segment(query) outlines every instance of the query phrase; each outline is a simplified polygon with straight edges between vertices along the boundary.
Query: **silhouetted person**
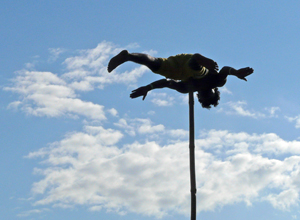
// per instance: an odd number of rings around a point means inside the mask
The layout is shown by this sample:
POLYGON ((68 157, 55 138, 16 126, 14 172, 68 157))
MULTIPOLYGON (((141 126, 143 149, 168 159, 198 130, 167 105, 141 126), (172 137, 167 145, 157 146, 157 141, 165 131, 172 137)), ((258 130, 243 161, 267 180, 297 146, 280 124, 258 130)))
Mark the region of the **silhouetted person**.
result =
POLYGON ((108 65, 108 72, 110 72, 120 65, 125 62, 130 61, 146 66, 153 72, 166 77, 167 79, 158 80, 146 86, 139 87, 138 89, 132 91, 130 95, 131 98, 136 98, 142 95, 144 100, 148 92, 153 89, 162 88, 166 87, 177 91, 181 93, 197 92, 198 99, 203 108, 211 108, 211 104, 216 107, 220 98, 220 93, 217 87, 221 87, 225 85, 228 75, 233 75, 243 80, 247 81, 245 77, 253 73, 253 69, 248 67, 237 70, 231 67, 223 67, 218 73, 218 66, 216 62, 197 53, 195 54, 182 54, 171 56, 168 58, 159 58, 153 57, 147 54, 137 53, 130 53, 126 50, 124 50, 111 59, 108 65))

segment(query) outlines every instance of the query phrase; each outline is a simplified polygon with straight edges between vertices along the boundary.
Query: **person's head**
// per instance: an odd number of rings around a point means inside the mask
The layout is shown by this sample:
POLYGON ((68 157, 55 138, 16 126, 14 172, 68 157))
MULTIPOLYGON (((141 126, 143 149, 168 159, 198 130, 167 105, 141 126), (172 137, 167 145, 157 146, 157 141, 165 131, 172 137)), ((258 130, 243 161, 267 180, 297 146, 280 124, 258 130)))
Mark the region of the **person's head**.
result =
POLYGON ((198 99, 198 100, 201 104, 203 108, 205 108, 210 109, 212 104, 215 108, 219 103, 220 97, 220 93, 217 87, 212 89, 204 90, 199 90, 197 95, 198 99))

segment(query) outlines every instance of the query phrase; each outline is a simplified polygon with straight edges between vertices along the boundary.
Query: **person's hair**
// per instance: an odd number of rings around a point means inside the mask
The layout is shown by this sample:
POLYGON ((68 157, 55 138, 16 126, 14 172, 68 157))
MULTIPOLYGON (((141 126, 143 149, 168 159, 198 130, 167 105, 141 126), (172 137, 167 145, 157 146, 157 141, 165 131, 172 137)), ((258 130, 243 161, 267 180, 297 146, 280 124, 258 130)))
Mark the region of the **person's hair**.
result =
POLYGON ((218 89, 219 88, 212 88, 214 89, 202 90, 198 91, 197 98, 198 96, 198 100, 201 104, 203 108, 205 108, 210 109, 212 104, 215 108, 219 103, 220 97, 220 93, 218 89))

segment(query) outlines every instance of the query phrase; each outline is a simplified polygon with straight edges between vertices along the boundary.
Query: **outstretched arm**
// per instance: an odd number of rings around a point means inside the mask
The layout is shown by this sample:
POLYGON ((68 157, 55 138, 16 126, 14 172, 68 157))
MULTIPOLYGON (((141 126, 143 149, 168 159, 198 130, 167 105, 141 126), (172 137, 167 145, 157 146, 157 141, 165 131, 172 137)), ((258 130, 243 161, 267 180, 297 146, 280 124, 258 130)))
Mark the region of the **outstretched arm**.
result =
POLYGON ((239 78, 240 79, 247 81, 247 79, 245 77, 253 73, 254 71, 253 69, 249 67, 243 68, 237 70, 231 67, 223 67, 221 71, 220 70, 219 74, 221 78, 223 74, 224 76, 222 77, 227 77, 227 75, 233 75, 239 78))
POLYGON ((173 89, 181 93, 187 93, 188 91, 188 89, 185 83, 181 82, 177 82, 173 80, 162 79, 160 80, 153 82, 150 84, 149 85, 140 87, 135 90, 134 89, 130 95, 131 98, 136 98, 142 96, 143 96, 143 100, 144 100, 150 90, 162 88, 168 88, 173 89))
POLYGON ((253 69, 249 67, 243 68, 237 70, 231 67, 225 66, 220 70, 218 74, 207 74, 206 76, 199 80, 194 80, 195 87, 197 87, 200 89, 206 89, 211 88, 220 87, 224 86, 227 81, 227 76, 229 75, 233 75, 243 80, 247 81, 246 77, 251 74, 252 74, 254 70, 253 69))

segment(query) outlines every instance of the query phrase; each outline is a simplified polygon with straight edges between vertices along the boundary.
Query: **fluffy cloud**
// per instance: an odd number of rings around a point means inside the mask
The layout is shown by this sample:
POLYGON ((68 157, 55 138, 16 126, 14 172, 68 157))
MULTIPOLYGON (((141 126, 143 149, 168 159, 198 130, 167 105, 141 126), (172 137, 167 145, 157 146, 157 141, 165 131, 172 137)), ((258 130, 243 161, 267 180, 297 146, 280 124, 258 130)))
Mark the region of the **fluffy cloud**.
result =
POLYGON ((174 97, 170 96, 165 93, 151 93, 151 97, 153 97, 151 101, 153 103, 158 106, 172 106, 174 103, 174 97))
POLYGON ((265 117, 265 114, 264 114, 257 112, 250 111, 245 109, 244 106, 248 105, 247 104, 247 103, 243 101, 239 101, 237 102, 231 102, 227 103, 230 109, 230 110, 225 112, 228 114, 238 114, 238 115, 250 117, 255 118, 260 118, 265 117))
MULTIPOLYGON (((4 88, 4 90, 13 92, 20 95, 20 100, 15 101, 10 103, 8 107, 15 109, 20 108, 28 114, 39 116, 43 116, 56 117, 65 115, 73 117, 82 116, 95 120, 105 120, 104 106, 85 101, 78 98, 79 96, 78 92, 92 90, 96 88, 104 88, 105 85, 115 83, 131 84, 136 82, 138 78, 142 76, 147 69, 146 67, 140 66, 129 71, 121 73, 115 72, 109 74, 106 70, 109 57, 115 54, 121 50, 112 44, 107 42, 101 42, 96 48, 80 51, 78 56, 70 57, 64 61, 65 69, 65 73, 60 75, 50 72, 45 72, 29 70, 18 71, 16 76, 12 81, 12 85, 4 88)), ((55 57, 54 61, 59 54, 64 51, 60 49, 51 49, 50 51, 55 57)), ((116 115, 116 111, 110 111, 110 113, 116 115)))
POLYGON ((271 107, 269 108, 265 108, 265 110, 269 112, 271 118, 272 117, 278 117, 278 114, 277 116, 276 112, 281 110, 280 109, 279 107, 271 107))
POLYGON ((6 87, 5 90, 15 92, 21 95, 21 101, 16 101, 10 104, 9 107, 16 107, 20 106, 26 113, 38 116, 45 116, 56 117, 64 115, 69 115, 74 116, 81 115, 93 119, 102 120, 106 118, 103 110, 103 106, 89 102, 83 101, 77 98, 74 90, 69 87, 66 82, 55 74, 48 72, 26 71, 20 71, 17 77, 13 80, 14 84, 12 87, 6 87))
MULTIPOLYGON (((101 126, 87 126, 80 132, 74 132, 67 135, 63 139, 37 151, 30 153, 26 158, 43 158, 43 168, 35 168, 34 173, 42 176, 40 180, 34 183, 32 189, 35 205, 51 205, 64 208, 76 205, 84 205, 92 211, 102 210, 115 211, 120 213, 133 212, 160 217, 169 212, 189 213, 190 206, 188 138, 188 131, 180 129, 169 129, 162 124, 154 124, 150 119, 134 118, 121 118, 114 124, 105 123, 109 128, 101 126), (143 141, 127 142, 119 142, 126 135, 143 137, 143 141), (162 137, 167 137, 168 141, 164 142, 162 137)), ((254 201, 269 201, 275 208, 286 210, 299 203, 300 177, 300 141, 287 141, 272 133, 266 134, 231 133, 225 130, 209 130, 196 139, 196 162, 198 197, 198 211, 209 210, 238 202, 243 202, 249 205, 254 201)), ((83 116, 88 119, 105 120, 105 112, 120 118, 118 110, 113 108, 104 110, 104 106, 79 99, 79 92, 102 88, 109 84, 120 83, 128 85, 136 82, 147 69, 141 66, 121 73, 115 71, 108 73, 106 68, 109 57, 119 52, 121 49, 108 42, 101 42, 96 48, 80 51, 78 55, 64 60, 65 72, 61 75, 53 73, 30 70, 19 71, 10 86, 4 89, 20 95, 20 99, 9 104, 10 109, 22 109, 30 115, 56 117, 65 115, 74 117, 83 116)), ((273 107, 266 110, 268 114, 247 110, 245 102, 230 102, 223 106, 222 112, 254 118, 275 117, 279 108, 273 107)), ((174 104, 174 98, 162 93, 154 95, 152 102, 162 107, 174 104)), ((19 215, 26 216, 49 209, 35 209, 19 215)), ((53 56, 58 56, 62 51, 52 49, 53 56)), ((187 96, 177 95, 187 104, 187 96)), ((299 117, 287 119, 298 123, 299 117)), ((222 92, 231 93, 227 89, 222 92)))
POLYGON ((246 101, 238 101, 236 102, 230 102, 223 104, 220 110, 219 108, 219 112, 224 112, 227 114, 231 114, 258 119, 263 118, 277 117, 279 116, 275 113, 278 111, 280 111, 280 108, 278 107, 268 107, 264 108, 264 111, 266 111, 266 113, 263 113, 258 111, 250 110, 246 109, 247 103, 246 101))
MULTIPOLYGON (((92 89, 95 87, 102 88, 106 85, 114 83, 118 83, 129 84, 136 83, 137 79, 143 75, 148 69, 144 66, 139 66, 131 70, 120 73, 118 71, 114 71, 111 73, 107 73, 107 64, 110 56, 115 55, 122 50, 122 48, 118 48, 111 43, 107 42, 103 42, 98 44, 96 48, 84 50, 80 50, 80 55, 68 58, 63 62, 66 66, 67 72, 63 74, 63 78, 73 81, 69 84, 73 89, 87 91, 92 89)), ((133 47, 129 45, 128 48, 133 47)))
POLYGON ((49 52, 51 55, 48 60, 48 62, 53 62, 57 60, 60 54, 64 53, 66 50, 61 48, 51 48, 50 47, 49 52))
MULTIPOLYGON (((175 141, 171 144, 159 145, 159 139, 151 141, 122 144, 118 141, 124 136, 120 131, 96 126, 87 126, 83 132, 73 133, 51 146, 29 154, 27 158, 42 157, 48 168, 34 170, 36 174, 40 174, 44 177, 33 185, 32 192, 36 195, 42 195, 41 199, 35 200, 35 205, 43 205, 52 204, 56 206, 67 207, 78 204, 86 205, 93 211, 104 209, 116 211, 120 213, 133 212, 160 217, 171 211, 188 214, 190 210, 188 141, 175 141)), ((299 151, 300 147, 300 142, 296 141, 292 142, 286 141, 273 134, 265 134, 231 133, 227 131, 220 131, 213 130, 206 132, 202 132, 201 138, 196 139, 196 158, 198 211, 209 210, 238 202, 243 202, 249 205, 254 201, 269 201, 274 207, 285 210, 294 205, 298 204, 300 187, 299 183, 300 161, 299 151), (276 155, 285 155, 288 151, 295 156, 288 156, 282 159, 276 159, 276 155)), ((142 124, 132 130, 138 132, 141 128, 151 122, 136 120, 142 124)), ((168 133, 164 127, 165 134, 171 134, 172 130, 168 133)))
POLYGON ((122 118, 114 125, 125 130, 125 132, 131 135, 131 136, 135 136, 136 135, 136 131, 140 134, 151 134, 159 132, 163 132, 165 131, 165 127, 161 124, 157 125, 151 125, 153 124, 150 119, 138 119, 140 118, 134 119, 126 119, 122 118))
POLYGON ((41 213, 50 211, 50 209, 44 208, 42 209, 35 209, 23 212, 17 215, 19 217, 27 217, 33 214, 39 214, 41 213))
POLYGON ((170 136, 170 141, 173 141, 179 139, 186 139, 188 136, 188 131, 181 129, 165 129, 165 126, 161 124, 155 125, 153 125, 153 122, 149 119, 143 119, 139 118, 135 119, 129 119, 121 118, 118 122, 114 123, 115 126, 119 128, 125 130, 123 131, 131 136, 136 136, 137 134, 144 135, 148 135, 147 138, 149 138, 154 139, 159 137, 162 135, 166 135, 170 136))
POLYGON ((221 93, 222 94, 228 94, 232 95, 232 93, 226 86, 222 86, 224 87, 219 88, 219 90, 221 93))
POLYGON ((293 117, 291 117, 285 116, 286 119, 290 122, 291 122, 295 123, 295 127, 298 128, 300 128, 300 115, 297 116, 293 117))

